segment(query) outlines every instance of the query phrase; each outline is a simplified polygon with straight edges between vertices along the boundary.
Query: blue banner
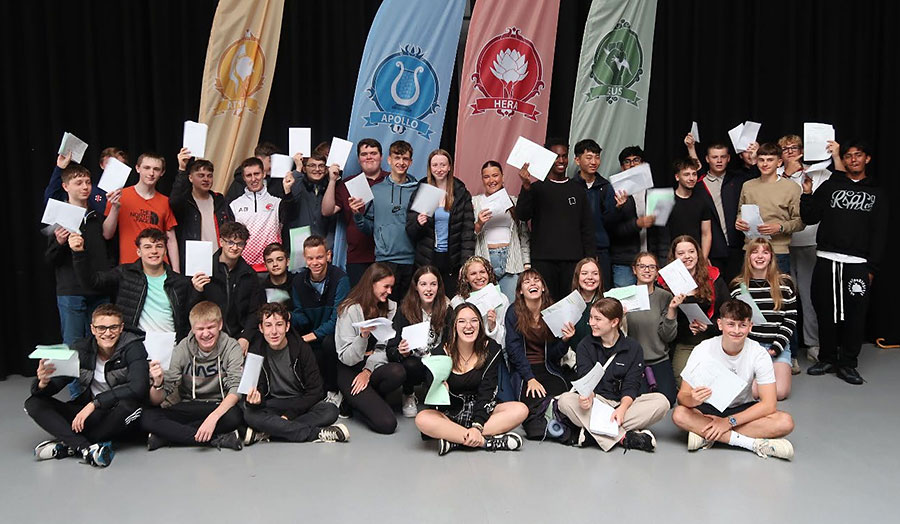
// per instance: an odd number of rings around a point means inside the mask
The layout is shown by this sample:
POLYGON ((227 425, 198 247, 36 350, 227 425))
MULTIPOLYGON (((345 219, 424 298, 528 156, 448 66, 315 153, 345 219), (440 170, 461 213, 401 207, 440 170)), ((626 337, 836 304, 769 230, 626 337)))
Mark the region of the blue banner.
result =
MULTIPOLYGON (((347 140, 355 143, 364 138, 374 138, 383 145, 383 166, 387 169, 388 148, 393 141, 404 140, 412 145, 414 153, 409 173, 417 179, 424 178, 428 154, 439 147, 452 73, 455 60, 465 4, 465 0, 385 0, 380 7, 372 24, 361 61, 347 140)), ((354 151, 345 168, 345 175, 357 174, 360 170, 354 151)))

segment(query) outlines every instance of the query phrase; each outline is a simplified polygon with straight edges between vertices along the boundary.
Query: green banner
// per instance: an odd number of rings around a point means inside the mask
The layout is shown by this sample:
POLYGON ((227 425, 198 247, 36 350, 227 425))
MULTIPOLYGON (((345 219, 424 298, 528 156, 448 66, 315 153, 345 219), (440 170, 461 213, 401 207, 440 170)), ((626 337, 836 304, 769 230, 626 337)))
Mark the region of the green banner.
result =
POLYGON ((643 147, 650 82, 650 70, 657 0, 594 0, 587 19, 579 62, 569 139, 572 145, 582 139, 591 138, 597 141, 604 151, 599 172, 607 177, 621 171, 617 161, 618 154, 625 147, 635 145, 643 147))

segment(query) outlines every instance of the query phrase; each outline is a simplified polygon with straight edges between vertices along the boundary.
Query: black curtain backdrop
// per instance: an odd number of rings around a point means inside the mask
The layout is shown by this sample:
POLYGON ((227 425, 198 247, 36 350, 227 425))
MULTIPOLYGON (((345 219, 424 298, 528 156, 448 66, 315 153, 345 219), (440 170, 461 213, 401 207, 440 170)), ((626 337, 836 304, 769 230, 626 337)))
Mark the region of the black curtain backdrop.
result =
MULTIPOLYGON (((60 340, 52 270, 42 257, 47 242, 38 231, 43 194, 63 131, 71 131, 90 144, 84 163, 99 177, 98 156, 104 146, 119 146, 130 152, 132 163, 143 150, 165 153, 171 165, 159 188, 170 188, 184 120, 197 118, 205 53, 216 4, 214 0, 67 1, 34 0, 26 2, 0 2, 7 67, 2 87, 3 155, 8 160, 9 198, 2 210, 8 248, 0 263, 7 282, 2 326, 5 340, 0 353, 0 378, 12 373, 31 374, 36 366, 25 357, 36 344, 60 340)), ((897 3, 869 0, 850 3, 812 0, 736 2, 704 0, 658 1, 645 149, 659 187, 672 183, 667 164, 684 153, 682 139, 697 119, 703 140, 726 139, 726 131, 744 119, 762 122, 760 142, 801 131, 804 120, 834 123, 838 141, 860 136, 875 145, 875 155, 870 171, 889 189, 893 202, 900 194, 897 178, 879 171, 879 164, 887 169, 899 135, 893 128, 900 114, 895 89, 900 11, 897 3)), ((379 0, 287 0, 276 72, 260 139, 285 147, 287 126, 312 126, 314 143, 346 135, 360 58, 379 0)), ((572 108, 579 52, 590 0, 561 0, 547 135, 567 137, 572 108)), ((886 261, 873 289, 870 335, 900 342, 900 329, 891 320, 891 298, 900 292, 892 270, 899 253, 891 235, 886 261)), ((441 147, 453 151, 458 107, 459 70, 451 86, 441 147)), ((603 162, 614 162, 618 152, 607 151, 603 162)), ((891 226, 899 226, 897 212, 892 209, 891 226)))

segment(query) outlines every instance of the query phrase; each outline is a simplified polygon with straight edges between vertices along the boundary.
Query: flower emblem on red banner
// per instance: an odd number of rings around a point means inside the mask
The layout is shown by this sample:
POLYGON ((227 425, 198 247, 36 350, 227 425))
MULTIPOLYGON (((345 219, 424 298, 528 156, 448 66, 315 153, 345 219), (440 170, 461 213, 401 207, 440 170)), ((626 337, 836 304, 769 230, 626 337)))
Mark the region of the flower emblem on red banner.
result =
POLYGON ((516 112, 534 121, 540 113, 528 100, 539 94, 544 87, 542 61, 533 42, 521 35, 519 28, 511 27, 505 32, 490 39, 481 49, 471 78, 484 97, 477 98, 471 106, 474 114, 480 114, 493 109, 502 117, 511 118, 516 112))

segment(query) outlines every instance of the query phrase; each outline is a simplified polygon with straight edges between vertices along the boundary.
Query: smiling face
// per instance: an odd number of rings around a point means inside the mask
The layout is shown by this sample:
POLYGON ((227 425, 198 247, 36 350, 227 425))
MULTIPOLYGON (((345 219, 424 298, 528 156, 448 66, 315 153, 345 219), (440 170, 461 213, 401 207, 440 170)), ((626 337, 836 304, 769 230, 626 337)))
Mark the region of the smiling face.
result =
POLYGON ((776 155, 768 155, 762 154, 757 156, 757 166, 761 174, 765 176, 774 175, 781 164, 781 158, 776 155))
POLYGON ((675 176, 676 180, 681 187, 688 190, 692 190, 695 186, 697 182, 698 176, 696 168, 692 167, 685 167, 678 172, 675 176))
POLYGON ((727 318, 718 318, 717 323, 718 327, 726 339, 731 342, 734 347, 741 347, 752 329, 752 322, 748 319, 739 320, 727 318))
POLYGON ((594 337, 602 337, 614 332, 618 329, 619 319, 611 320, 607 318, 595 308, 591 308, 589 322, 591 332, 594 337))
POLYGON ((246 242, 235 236, 227 239, 223 238, 219 238, 219 244, 222 252, 220 256, 224 257, 225 261, 231 263, 236 262, 242 255, 243 251, 246 246, 246 242))
POLYGON ((569 160, 568 159, 568 147, 561 145, 555 145, 549 148, 554 153, 556 153, 557 157, 552 166, 551 170, 551 174, 556 175, 556 178, 562 178, 565 174, 568 167, 569 160))
POLYGON ((578 276, 578 283, 580 290, 592 293, 599 288, 601 281, 600 271, 598 266, 593 262, 587 262, 580 268, 578 276))
POLYGON ((379 303, 382 303, 387 301, 395 282, 395 278, 392 276, 388 276, 377 281, 373 285, 373 293, 379 303))
POLYGON ((466 307, 459 310, 456 318, 455 327, 458 340, 469 344, 474 343, 478 336, 481 319, 477 312, 470 307, 466 307))
POLYGON ((75 176, 68 181, 62 183, 62 188, 68 194, 69 203, 86 202, 90 195, 92 187, 90 176, 75 176))
POLYGON ((400 154, 396 153, 390 153, 389 156, 388 162, 391 168, 393 174, 400 175, 406 175, 407 171, 411 164, 412 158, 411 153, 404 153, 400 154))
POLYGON ((431 173, 437 182, 442 182, 446 180, 450 172, 451 165, 448 157, 438 154, 431 158, 430 163, 430 167, 431 173))
POLYGON ((272 252, 264 258, 264 263, 269 274, 276 277, 285 273, 287 268, 288 259, 284 251, 279 251, 277 250, 272 252))
POLYGON ((772 253, 763 245, 756 245, 753 249, 749 257, 751 266, 754 270, 763 271, 767 269, 772 259, 772 253))
POLYGON ((321 281, 324 277, 327 270, 327 266, 330 261, 330 253, 324 245, 304 248, 303 254, 306 264, 310 271, 310 275, 313 281, 321 281))
POLYGON ((213 172, 210 170, 205 168, 201 168, 189 174, 189 179, 194 189, 200 192, 207 192, 212 188, 213 180, 213 172))
POLYGON ((601 159, 601 154, 599 154, 586 150, 580 155, 575 158, 576 164, 583 173, 595 175, 599 167, 601 159))
POLYGON ((528 273, 522 280, 519 292, 526 300, 540 300, 545 288, 544 287, 544 283, 542 279, 539 275, 532 273, 528 273))
POLYGON ((424 305, 428 305, 433 304, 438 292, 438 279, 434 274, 428 273, 423 273, 419 278, 415 285, 421 302, 424 305))
POLYGON ((91 331, 95 338, 98 345, 103 352, 107 354, 111 354, 122 333, 123 325, 123 320, 118 317, 110 315, 98 315, 91 320, 91 331))
POLYGON ((376 147, 366 145, 362 145, 359 150, 358 159, 362 171, 368 175, 372 175, 380 172, 381 170, 382 155, 376 147))
POLYGON ((681 260, 689 272, 693 272, 698 261, 698 253, 692 242, 680 242, 676 245, 674 253, 677 259, 681 260))
POLYGON ((165 241, 161 240, 155 241, 149 237, 145 237, 140 239, 137 249, 137 253, 145 269, 156 270, 160 268, 163 264, 166 251, 165 241))
POLYGON ((706 160, 709 167, 709 171, 714 175, 718 176, 724 172, 730 160, 730 155, 727 148, 712 148, 707 151, 706 160))
POLYGON ((255 193, 261 191, 263 187, 264 171, 257 165, 249 165, 243 169, 243 176, 246 186, 250 191, 255 193))
POLYGON ((642 256, 632 268, 639 284, 647 284, 656 282, 658 274, 658 266, 656 260, 650 256, 642 256))
POLYGON ((481 170, 481 176, 482 182, 485 189, 485 194, 490 195, 503 188, 503 174, 500 168, 495 166, 489 166, 481 170))
POLYGON ((259 326, 259 330, 263 335, 267 343, 274 349, 280 349, 286 345, 286 335, 290 327, 289 319, 285 319, 277 314, 271 314, 263 319, 259 326))
POLYGON ((191 326, 191 330, 194 335, 201 350, 208 353, 216 347, 220 332, 222 328, 222 320, 215 321, 200 321, 191 326))
POLYGON ((307 178, 313 182, 317 182, 323 179, 327 173, 327 170, 325 160, 310 158, 306 160, 305 169, 307 178))
POLYGON ((484 265, 478 262, 474 262, 469 265, 466 274, 466 278, 473 291, 477 291, 485 287, 490 282, 487 270, 484 265))
POLYGON ((145 156, 141 159, 141 163, 136 168, 141 182, 146 185, 151 187, 155 186, 156 182, 164 175, 163 162, 161 159, 145 156))

